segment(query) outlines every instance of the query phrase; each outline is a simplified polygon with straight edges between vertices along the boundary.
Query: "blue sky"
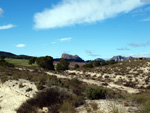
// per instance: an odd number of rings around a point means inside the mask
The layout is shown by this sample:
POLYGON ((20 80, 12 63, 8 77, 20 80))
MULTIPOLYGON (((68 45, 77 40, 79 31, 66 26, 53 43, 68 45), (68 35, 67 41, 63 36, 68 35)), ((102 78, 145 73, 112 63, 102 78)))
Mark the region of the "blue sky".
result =
POLYGON ((138 57, 150 57, 150 0, 0 0, 0 51, 4 51, 11 52, 17 54, 23 54, 35 56, 42 56, 49 55, 55 58, 60 58, 62 53, 66 53, 74 55, 76 54, 85 60, 98 58, 102 58, 107 59, 117 55, 129 56, 138 57))

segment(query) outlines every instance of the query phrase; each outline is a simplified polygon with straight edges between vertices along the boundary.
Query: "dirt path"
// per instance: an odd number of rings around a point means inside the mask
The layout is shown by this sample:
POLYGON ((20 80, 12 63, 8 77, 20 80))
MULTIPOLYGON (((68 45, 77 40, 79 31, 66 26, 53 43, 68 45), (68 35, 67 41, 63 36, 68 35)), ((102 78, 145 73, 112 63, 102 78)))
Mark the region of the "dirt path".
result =
MULTIPOLYGON (((80 77, 80 80, 86 83, 90 84, 94 84, 100 86, 102 86, 113 89, 117 89, 123 91, 125 91, 132 94, 135 94, 141 92, 139 90, 134 88, 128 87, 122 85, 118 85, 111 82, 112 83, 106 83, 109 85, 105 86, 102 84, 104 83, 99 81, 88 79, 81 79, 80 77)), ((72 77, 67 75, 67 76, 60 74, 55 74, 50 72, 46 72, 46 74, 53 76, 57 76, 59 78, 63 78, 72 79, 72 77)))

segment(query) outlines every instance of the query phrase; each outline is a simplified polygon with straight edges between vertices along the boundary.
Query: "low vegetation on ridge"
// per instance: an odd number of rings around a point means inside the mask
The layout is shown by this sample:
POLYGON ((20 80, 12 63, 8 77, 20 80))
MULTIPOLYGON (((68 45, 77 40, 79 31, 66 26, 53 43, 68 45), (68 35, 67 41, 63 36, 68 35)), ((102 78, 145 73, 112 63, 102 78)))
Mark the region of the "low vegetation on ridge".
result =
MULTIPOLYGON (((78 65, 75 66, 74 72, 81 72, 77 74, 66 73, 68 72, 63 70, 69 69, 69 63, 63 59, 59 62, 55 69, 53 63, 53 58, 46 56, 48 57, 44 57, 37 59, 32 59, 34 63, 30 62, 33 66, 35 62, 38 67, 27 67, 19 66, 13 67, 1 65, 0 68, 0 78, 2 83, 8 80, 12 80, 25 79, 35 83, 39 91, 34 97, 26 101, 17 109, 16 108, 17 113, 32 113, 30 112, 38 113, 41 109, 46 107, 49 112, 54 113, 55 110, 59 113, 72 113, 76 112, 77 108, 81 106, 85 106, 87 112, 92 112, 92 110, 99 110, 100 108, 98 103, 89 103, 87 107, 87 100, 94 102, 104 100, 109 100, 114 99, 118 102, 120 100, 126 101, 122 105, 125 107, 129 107, 133 104, 137 109, 130 112, 137 113, 137 110, 140 113, 150 113, 149 105, 150 107, 149 88, 145 88, 139 87, 139 90, 143 91, 138 94, 129 94, 125 92, 121 92, 120 90, 115 90, 112 88, 103 87, 108 85, 110 80, 112 83, 114 78, 116 84, 123 84, 125 81, 119 82, 120 79, 117 80, 115 77, 119 76, 120 77, 127 77, 130 75, 129 79, 132 80, 131 75, 132 73, 134 78, 144 76, 148 77, 149 71, 150 71, 149 66, 149 60, 130 60, 117 63, 113 61, 109 63, 100 62, 94 61, 96 62, 91 62, 93 68, 83 68, 78 65), (103 81, 102 87, 95 84, 89 84, 82 81, 82 79, 88 80, 103 81), (58 78, 54 76, 58 74, 66 76, 64 78, 58 78), (53 73, 54 75, 49 75, 45 73, 47 71, 53 73), (66 77, 72 76, 72 79, 66 77), (113 79, 111 81, 111 76, 113 79), (95 75, 93 74, 98 73, 95 75), (89 75, 92 74, 94 75, 89 75)), ((133 86, 134 82, 129 82, 131 83, 125 86, 134 88, 137 85, 133 86)), ((142 83, 149 83, 149 77, 142 83)), ((6 62, 5 57, 1 57, 1 61, 6 62)), ((20 88, 25 87, 20 82, 19 86, 20 88)), ((33 89, 29 88, 25 92, 29 92, 33 89)), ((114 110, 122 109, 115 106, 114 110)), ((116 111, 116 113, 121 113, 117 111, 116 111)))

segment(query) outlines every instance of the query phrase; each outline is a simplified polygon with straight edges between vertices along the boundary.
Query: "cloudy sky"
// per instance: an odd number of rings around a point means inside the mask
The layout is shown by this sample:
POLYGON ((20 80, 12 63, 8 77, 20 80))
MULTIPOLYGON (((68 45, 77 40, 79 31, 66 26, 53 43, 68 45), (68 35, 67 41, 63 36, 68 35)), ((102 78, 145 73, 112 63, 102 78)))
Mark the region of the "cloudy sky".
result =
POLYGON ((0 0, 0 51, 4 51, 11 52, 17 54, 23 54, 35 56, 40 56, 49 55, 55 58, 60 57, 62 53, 66 53, 74 55, 76 54, 85 60, 89 59, 102 58, 106 59, 116 55, 130 56, 131 55, 135 57, 150 57, 150 0, 0 0))

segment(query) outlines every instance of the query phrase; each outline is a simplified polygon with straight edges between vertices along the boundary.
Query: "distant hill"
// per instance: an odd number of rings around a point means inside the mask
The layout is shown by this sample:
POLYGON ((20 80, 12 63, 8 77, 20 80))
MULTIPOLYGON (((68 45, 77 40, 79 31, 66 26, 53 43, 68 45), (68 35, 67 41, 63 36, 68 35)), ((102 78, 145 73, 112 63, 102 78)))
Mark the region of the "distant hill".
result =
POLYGON ((126 60, 130 60, 135 59, 134 57, 130 56, 129 57, 128 56, 126 60))
MULTIPOLYGON (((93 60, 89 60, 85 61, 80 57, 77 55, 73 55, 75 56, 68 54, 62 54, 61 58, 59 58, 54 58, 54 61, 58 61, 59 62, 62 57, 62 59, 64 59, 71 62, 90 62, 93 60)), ((0 55, 3 55, 7 57, 7 58, 22 59, 29 59, 35 56, 21 55, 17 55, 10 52, 8 52, 0 51, 0 55)), ((121 61, 129 60, 136 59, 136 58, 132 57, 133 56, 126 57, 118 55, 119 56, 114 56, 110 59, 108 60, 113 60, 118 62, 121 61)), ((105 59, 99 58, 98 58, 93 61, 102 61, 105 59)), ((150 59, 150 58, 147 58, 142 57, 138 58, 139 59, 150 59)))
POLYGON ((114 56, 109 60, 113 60, 117 62, 122 61, 136 59, 134 57, 128 56, 130 57, 118 56, 114 56))
POLYGON ((8 52, 0 51, 0 55, 6 56, 8 58, 23 59, 29 59, 33 56, 23 55, 18 55, 8 52))
POLYGON ((69 61, 73 61, 80 62, 84 62, 84 60, 77 55, 73 55, 75 56, 67 54, 62 54, 61 58, 69 61))
POLYGON ((104 61, 104 59, 100 58, 98 58, 93 61, 104 61))
POLYGON ((0 55, 6 56, 7 57, 12 58, 16 57, 16 55, 12 53, 8 52, 6 52, 0 51, 0 55))
POLYGON ((113 60, 117 62, 126 60, 126 57, 120 56, 114 56, 109 60, 113 60))

